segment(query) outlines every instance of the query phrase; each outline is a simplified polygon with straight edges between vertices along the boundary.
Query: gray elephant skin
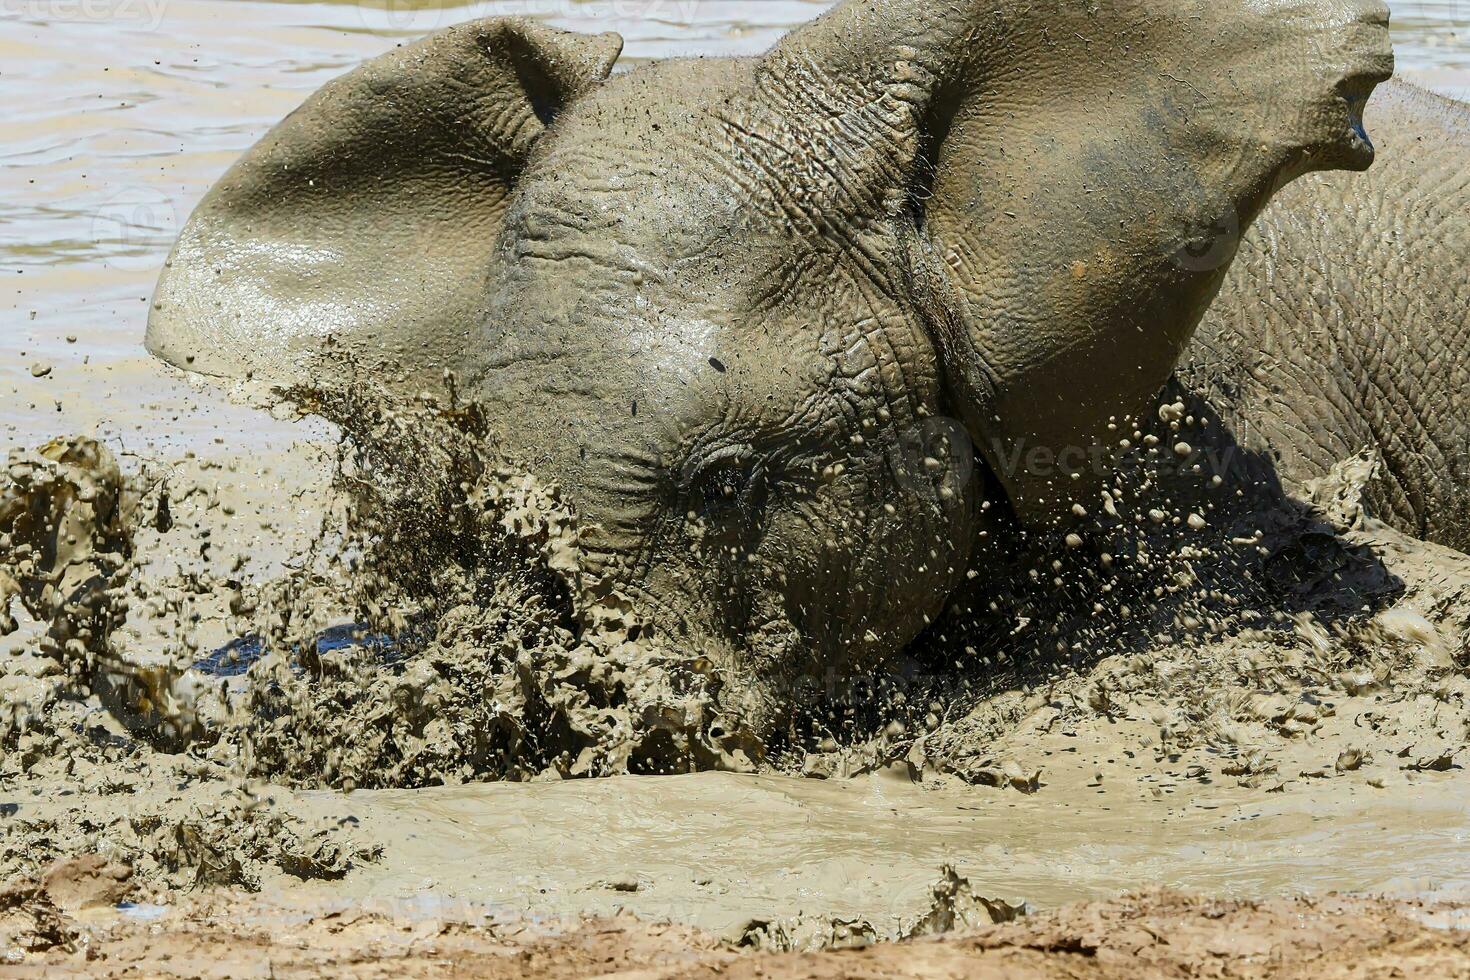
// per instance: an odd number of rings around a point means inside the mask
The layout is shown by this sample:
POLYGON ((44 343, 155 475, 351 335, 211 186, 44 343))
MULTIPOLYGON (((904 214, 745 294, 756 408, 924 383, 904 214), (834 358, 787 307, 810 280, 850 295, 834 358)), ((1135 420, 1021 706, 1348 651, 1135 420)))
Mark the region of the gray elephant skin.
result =
POLYGON ((1470 408, 1464 396, 1470 377, 1470 106, 1394 81, 1378 90, 1365 116, 1379 149, 1378 160, 1368 175, 1314 174, 1284 189, 1250 228, 1217 299, 1196 332, 1179 378, 1218 410, 1242 447, 1273 458, 1272 469, 1289 491, 1326 474, 1335 463, 1367 448, 1382 464, 1366 495, 1369 512, 1405 532, 1462 550, 1470 550, 1470 408))
POLYGON ((462 24, 385 55, 327 85, 262 139, 211 190, 185 227, 155 294, 147 345, 168 362, 214 375, 332 384, 320 358, 329 350, 411 391, 441 388, 445 377, 486 407, 510 456, 559 488, 580 516, 582 596, 629 605, 663 638, 754 682, 748 708, 756 728, 778 715, 789 681, 878 668, 935 617, 1004 524, 1050 527, 1101 479, 1086 450, 1106 443, 1110 417, 1143 410, 1170 375, 1227 269, 1188 261, 1222 212, 1249 224, 1273 192, 1312 170, 1365 170, 1374 156, 1360 116, 1371 91, 1393 71, 1386 10, 1377 0, 848 1, 790 33, 762 57, 673 60, 610 76, 621 42, 501 18, 462 24), (1028 446, 1047 446, 1059 463, 1043 473, 1006 464, 1028 446))

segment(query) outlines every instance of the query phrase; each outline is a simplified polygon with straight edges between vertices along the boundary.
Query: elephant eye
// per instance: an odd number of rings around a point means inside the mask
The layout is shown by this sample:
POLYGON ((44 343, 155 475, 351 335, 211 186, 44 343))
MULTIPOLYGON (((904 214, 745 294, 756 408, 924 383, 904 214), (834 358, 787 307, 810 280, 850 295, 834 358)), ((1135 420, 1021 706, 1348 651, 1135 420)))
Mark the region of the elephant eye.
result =
POLYGON ((728 504, 737 502, 743 498, 750 484, 750 474, 744 469, 732 466, 725 466, 715 469, 701 484, 701 492, 707 502, 717 504, 728 504))
POLYGON ((704 459, 694 469, 686 484, 683 496, 687 512, 710 523, 751 525, 758 522, 765 506, 766 490, 766 474, 763 466, 753 453, 742 448, 735 448, 704 459))

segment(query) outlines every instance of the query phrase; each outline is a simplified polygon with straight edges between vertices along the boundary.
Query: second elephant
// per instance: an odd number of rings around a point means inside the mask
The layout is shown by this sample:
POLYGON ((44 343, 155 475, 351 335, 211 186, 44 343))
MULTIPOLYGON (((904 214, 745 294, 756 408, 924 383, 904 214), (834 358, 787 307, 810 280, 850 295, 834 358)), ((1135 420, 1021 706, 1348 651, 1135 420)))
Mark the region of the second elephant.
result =
POLYGON ((1366 175, 1314 174, 1283 189, 1246 233, 1218 298, 1200 324, 1178 376, 1219 411, 1243 448, 1270 454, 1288 491, 1324 474, 1337 462, 1366 448, 1377 452, 1383 465, 1367 493, 1370 512, 1407 532, 1461 550, 1470 549, 1470 272, 1470 107, 1399 81, 1381 87, 1365 116, 1379 146, 1378 162, 1366 175))

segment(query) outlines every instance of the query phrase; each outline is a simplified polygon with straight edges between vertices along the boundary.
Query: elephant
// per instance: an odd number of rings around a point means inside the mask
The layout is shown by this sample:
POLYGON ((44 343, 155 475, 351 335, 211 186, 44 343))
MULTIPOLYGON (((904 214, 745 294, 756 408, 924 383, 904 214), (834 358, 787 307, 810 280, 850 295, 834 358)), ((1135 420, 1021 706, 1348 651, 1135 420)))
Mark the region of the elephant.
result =
POLYGON ((1244 448, 1273 456, 1273 469, 1289 491, 1325 475, 1334 464, 1366 447, 1380 458, 1379 476, 1366 488, 1369 511, 1409 534, 1462 550, 1470 550, 1470 418, 1462 394, 1470 380, 1470 279, 1464 268, 1470 249, 1470 106, 1395 80, 1379 90, 1365 117, 1386 142, 1372 171, 1358 178, 1316 173, 1283 189, 1249 228, 1216 300, 1197 330, 1178 377, 1222 415, 1244 448))
POLYGON ((448 384, 485 407, 510 458, 559 489, 579 517, 578 601, 636 610, 642 630, 748 681, 740 709, 756 732, 776 724, 806 679, 878 670, 935 618, 966 575, 984 567, 993 528, 1055 526, 1098 477, 1081 448, 1103 444, 1113 415, 1142 409, 1168 378, 1226 273, 1185 260, 1225 209, 1249 223, 1277 188, 1314 170, 1366 170, 1375 155, 1361 115, 1373 88, 1393 73, 1386 9, 1378 0, 955 0, 848 0, 789 33, 760 57, 668 60, 612 75, 621 39, 565 33, 530 21, 494 18, 457 25, 384 55, 327 84, 250 149, 205 196, 183 230, 154 293, 146 345, 168 363, 215 376, 334 385, 340 356, 411 393, 448 384), (1049 447, 1056 467, 1010 466, 1018 448, 1049 447))

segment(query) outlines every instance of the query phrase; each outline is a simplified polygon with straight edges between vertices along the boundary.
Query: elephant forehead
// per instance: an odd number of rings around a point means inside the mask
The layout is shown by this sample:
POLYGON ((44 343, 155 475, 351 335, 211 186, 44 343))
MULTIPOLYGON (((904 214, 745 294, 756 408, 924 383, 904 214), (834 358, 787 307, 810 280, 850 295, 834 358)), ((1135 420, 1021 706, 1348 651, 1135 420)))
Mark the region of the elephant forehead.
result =
POLYGON ((616 242, 638 242, 645 263, 700 276, 712 286, 770 274, 772 265, 790 265, 792 258, 814 251, 851 251, 861 231, 892 217, 906 200, 906 186, 894 173, 915 149, 905 141, 900 115, 863 102, 834 120, 816 111, 750 58, 663 62, 616 77, 559 117, 520 179, 509 221, 514 236, 547 234, 584 240, 587 251, 623 263, 616 242))
POLYGON ((773 307, 749 289, 684 288, 678 278, 657 282, 571 254, 553 260, 527 254, 509 267, 483 331, 484 367, 474 379, 475 395, 485 401, 515 398, 517 412, 534 408, 554 423, 553 431, 525 430, 539 447, 558 442, 561 456, 583 466, 591 445, 641 445, 638 456, 651 466, 729 442, 786 452, 793 446, 841 446, 862 427, 912 419, 937 410, 940 385, 937 358, 922 322, 897 299, 866 297, 837 277, 822 295, 792 295, 773 307))
POLYGON ((937 357, 909 294, 889 279, 904 253, 892 221, 857 221, 859 209, 877 200, 854 191, 850 181, 834 192, 838 169, 816 166, 800 151, 799 122, 770 107, 773 96, 756 85, 748 61, 664 63, 618 77, 556 119, 508 203, 501 264, 487 321, 479 396, 526 391, 550 426, 528 428, 531 448, 556 460, 550 467, 588 498, 587 511, 614 510, 630 519, 653 505, 652 483, 724 449, 737 447, 775 462, 832 463, 878 435, 940 411, 937 357))
POLYGON ((928 391, 931 406, 938 386, 933 358, 914 358, 915 343, 850 326, 823 330, 807 323, 767 322, 761 327, 748 326, 737 312, 719 320, 668 311, 633 317, 624 312, 577 320, 540 315, 546 311, 532 307, 521 317, 490 317, 485 346, 500 349, 473 383, 477 398, 519 418, 543 418, 548 426, 506 425, 508 438, 524 440, 530 448, 582 465, 613 445, 633 453, 651 468, 677 466, 689 457, 731 443, 788 452, 795 446, 842 445, 846 434, 878 419, 913 418, 928 391))
POLYGON ((741 203, 712 195, 711 174, 730 172, 734 154, 723 117, 750 102, 754 93, 749 64, 741 59, 710 59, 706 61, 670 61, 644 67, 612 79, 565 112, 543 138, 521 177, 521 187, 537 194, 562 187, 581 195, 606 195, 633 218, 639 205, 657 209, 646 217, 679 222, 679 213, 694 208, 704 210, 717 201, 736 211, 741 203))

